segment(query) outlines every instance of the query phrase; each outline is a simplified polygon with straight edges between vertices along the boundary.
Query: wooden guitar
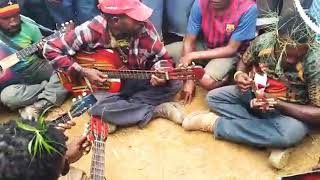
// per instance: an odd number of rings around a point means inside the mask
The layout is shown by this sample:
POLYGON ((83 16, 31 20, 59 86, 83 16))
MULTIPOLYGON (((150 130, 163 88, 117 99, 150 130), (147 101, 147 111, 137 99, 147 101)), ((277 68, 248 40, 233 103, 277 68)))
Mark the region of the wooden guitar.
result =
POLYGON ((103 122, 100 118, 96 117, 93 116, 90 121, 89 126, 89 130, 88 134, 89 140, 93 143, 92 150, 92 154, 91 167, 90 174, 91 180, 105 180, 105 141, 107 140, 108 134, 108 128, 107 123, 103 122))
MULTIPOLYGON (((0 73, 2 73, 6 70, 18 63, 21 60, 33 54, 39 50, 38 47, 41 42, 38 42, 31 45, 26 48, 20 50, 15 53, 8 56, 0 60, 0 73)), ((57 31, 49 36, 43 39, 42 41, 46 41, 59 37, 65 32, 68 30, 69 30, 74 26, 72 22, 63 24, 61 28, 57 31)))
POLYGON ((85 52, 79 53, 74 57, 77 62, 83 67, 88 68, 94 68, 104 73, 109 77, 108 81, 106 85, 102 87, 96 87, 92 86, 89 82, 82 78, 78 78, 80 77, 78 73, 72 74, 67 74, 59 71, 59 76, 61 81, 65 88, 76 95, 80 94, 84 92, 90 93, 92 91, 102 90, 110 92, 116 92, 120 91, 121 83, 120 79, 151 79, 152 75, 168 80, 198 80, 202 78, 204 74, 204 69, 200 66, 192 66, 180 68, 174 68, 169 70, 165 72, 154 71, 150 70, 128 70, 125 66, 120 59, 119 55, 114 51, 110 49, 105 49, 99 50, 93 53, 87 53, 85 52))
POLYGON ((49 125, 53 126, 57 126, 60 123, 65 123, 76 117, 78 117, 89 110, 97 101, 95 97, 91 94, 89 95, 83 94, 83 95, 78 97, 78 99, 74 98, 73 101, 72 105, 69 111, 56 119, 50 122, 49 125))

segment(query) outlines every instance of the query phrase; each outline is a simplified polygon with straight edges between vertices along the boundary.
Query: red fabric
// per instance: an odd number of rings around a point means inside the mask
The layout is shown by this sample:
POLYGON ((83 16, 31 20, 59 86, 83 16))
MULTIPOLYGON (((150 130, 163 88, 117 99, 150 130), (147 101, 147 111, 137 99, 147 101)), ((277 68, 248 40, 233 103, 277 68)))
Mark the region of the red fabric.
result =
POLYGON ((125 14, 134 19, 138 21, 146 21, 151 15, 153 10, 145 5, 141 2, 138 0, 99 0, 98 8, 103 12, 107 14, 125 14))
POLYGON ((200 7, 202 15, 202 30, 205 37, 206 43, 208 48, 212 49, 217 47, 221 47, 227 45, 232 35, 232 30, 227 31, 227 25, 234 25, 234 29, 236 29, 239 23, 241 16, 247 12, 255 3, 254 1, 250 0, 230 0, 230 5, 228 9, 226 9, 223 16, 219 16, 215 14, 214 10, 210 9, 208 2, 209 0, 200 0, 200 7))
POLYGON ((282 82, 280 81, 269 78, 268 77, 267 83, 268 85, 266 89, 265 88, 265 92, 270 93, 274 93, 284 91, 288 90, 287 89, 286 85, 282 82))
POLYGON ((18 14, 20 13, 20 9, 19 8, 17 9, 13 9, 3 12, 0 13, 0 16, 3 17, 7 17, 18 14))

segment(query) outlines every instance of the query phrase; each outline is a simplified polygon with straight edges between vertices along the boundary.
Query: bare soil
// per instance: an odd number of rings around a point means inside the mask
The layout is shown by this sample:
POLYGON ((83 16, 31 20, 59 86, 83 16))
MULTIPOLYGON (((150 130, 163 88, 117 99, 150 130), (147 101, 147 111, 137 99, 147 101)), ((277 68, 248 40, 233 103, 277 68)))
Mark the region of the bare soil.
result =
MULTIPOLYGON (((182 129, 182 127, 165 119, 155 119, 143 129, 134 127, 119 129, 116 133, 109 135, 106 145, 106 178, 109 180, 176 180, 180 179, 189 180, 271 180, 281 175, 290 174, 309 170, 312 166, 316 165, 320 156, 320 133, 312 132, 301 144, 294 148, 293 152, 290 158, 289 164, 284 170, 276 170, 271 167, 268 162, 269 151, 265 149, 260 149, 221 140, 215 140, 211 134, 200 132, 188 132, 182 129)), ((197 97, 191 105, 186 106, 187 112, 191 112, 191 110, 207 110, 204 100, 206 92, 202 90, 197 90, 197 97)), ((83 132, 85 123, 90 119, 87 114, 76 119, 78 125, 66 133, 70 139, 76 136, 81 136, 83 132)), ((89 175, 91 157, 91 152, 72 166, 82 169, 89 175)), ((50 115, 55 118, 63 111, 67 111, 70 105, 70 100, 50 115)), ((1 119, 5 121, 16 114, 3 113, 1 119)))

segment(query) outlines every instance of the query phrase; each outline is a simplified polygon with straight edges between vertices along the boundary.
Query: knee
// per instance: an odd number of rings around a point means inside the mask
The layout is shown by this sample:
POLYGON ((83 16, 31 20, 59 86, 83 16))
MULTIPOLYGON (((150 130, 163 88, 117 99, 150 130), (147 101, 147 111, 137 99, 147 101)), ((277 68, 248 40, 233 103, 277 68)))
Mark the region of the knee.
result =
POLYGON ((19 106, 19 104, 18 100, 20 99, 17 93, 16 93, 18 89, 22 88, 22 87, 14 85, 12 85, 5 88, 1 91, 0 98, 2 103, 7 106, 11 108, 14 108, 15 106, 19 106))
POLYGON ((299 121, 295 120, 296 122, 288 124, 285 131, 281 132, 281 133, 276 142, 275 146, 282 148, 286 148, 291 147, 297 144, 302 141, 305 136, 308 132, 308 129, 306 125, 299 121))
POLYGON ((214 89, 208 92, 206 98, 206 102, 207 100, 208 105, 210 108, 214 108, 214 109, 218 107, 219 106, 219 102, 221 102, 221 98, 223 97, 222 93, 224 92, 219 88, 215 89, 214 89))

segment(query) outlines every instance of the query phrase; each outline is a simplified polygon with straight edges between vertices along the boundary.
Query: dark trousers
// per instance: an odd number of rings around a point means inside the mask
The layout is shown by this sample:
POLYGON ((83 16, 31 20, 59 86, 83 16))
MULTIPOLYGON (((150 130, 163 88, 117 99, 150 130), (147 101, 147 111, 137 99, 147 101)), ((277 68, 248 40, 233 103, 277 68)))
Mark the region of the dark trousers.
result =
POLYGON ((132 125, 137 124, 141 127, 145 126, 152 118, 154 113, 154 108, 158 105, 165 102, 171 101, 176 94, 178 93, 182 86, 182 81, 169 81, 166 85, 154 87, 150 85, 149 81, 141 80, 129 80, 124 82, 120 93, 113 93, 99 92, 95 93, 98 103, 92 108, 90 114, 101 117, 104 120, 119 126, 128 126, 132 125))

